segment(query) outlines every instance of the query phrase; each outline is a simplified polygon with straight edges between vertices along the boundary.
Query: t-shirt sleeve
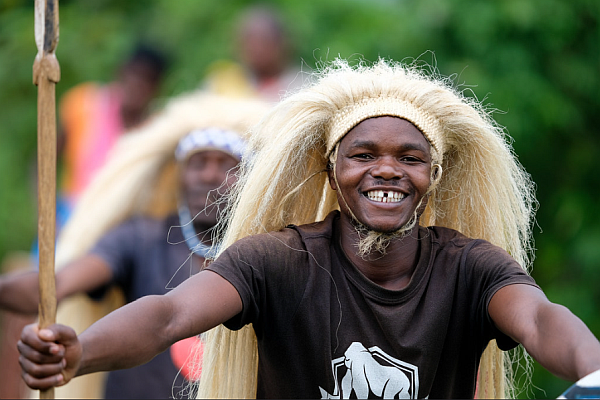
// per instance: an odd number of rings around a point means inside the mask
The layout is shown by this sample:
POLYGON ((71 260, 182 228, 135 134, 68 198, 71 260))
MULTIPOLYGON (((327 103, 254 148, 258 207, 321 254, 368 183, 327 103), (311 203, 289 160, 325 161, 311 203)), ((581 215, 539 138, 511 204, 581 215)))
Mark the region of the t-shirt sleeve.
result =
MULTIPOLYGON (((129 220, 108 231, 94 246, 89 253, 100 257, 107 263, 112 272, 113 276, 112 282, 121 287, 125 286, 129 276, 136 248, 141 243, 136 243, 137 238, 136 231, 139 227, 141 221, 135 220, 129 220)), ((106 288, 103 288, 98 291, 91 292, 92 297, 100 297, 106 288)))
POLYGON ((519 344, 503 333, 496 327, 488 313, 488 306, 495 293, 503 287, 514 284, 525 284, 534 286, 539 288, 532 277, 527 274, 516 261, 503 249, 488 242, 479 241, 468 251, 467 264, 473 278, 473 293, 478 293, 478 303, 476 307, 478 317, 481 322, 481 328, 483 335, 487 340, 496 339, 499 349, 510 350, 519 344))
POLYGON ((271 318, 275 319, 289 316, 289 311, 295 308, 302 294, 303 283, 306 279, 305 269, 307 254, 300 239, 294 230, 288 229, 282 232, 252 236, 240 240, 229 247, 213 262, 206 268, 220 275, 232 284, 238 292, 242 301, 243 307, 242 311, 224 324, 227 328, 234 330, 239 329, 247 324, 252 323, 258 336, 267 320, 271 318))

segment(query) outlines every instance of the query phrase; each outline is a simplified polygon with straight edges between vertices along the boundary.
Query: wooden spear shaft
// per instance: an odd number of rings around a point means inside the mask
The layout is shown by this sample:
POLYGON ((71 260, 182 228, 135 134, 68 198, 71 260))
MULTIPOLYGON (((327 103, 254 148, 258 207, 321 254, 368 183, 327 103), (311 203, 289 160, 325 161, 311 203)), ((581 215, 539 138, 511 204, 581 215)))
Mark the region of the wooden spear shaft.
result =
MULTIPOLYGON (((56 200, 56 115, 55 85, 60 79, 60 68, 54 52, 58 41, 58 0, 35 0, 35 38, 38 51, 33 67, 33 83, 38 86, 37 138, 38 142, 38 231, 39 253, 39 289, 40 294, 39 315, 39 328, 44 328, 55 323, 57 302, 56 295, 54 266, 55 258, 56 200)), ((54 399, 54 389, 40 391, 40 399, 54 399)))

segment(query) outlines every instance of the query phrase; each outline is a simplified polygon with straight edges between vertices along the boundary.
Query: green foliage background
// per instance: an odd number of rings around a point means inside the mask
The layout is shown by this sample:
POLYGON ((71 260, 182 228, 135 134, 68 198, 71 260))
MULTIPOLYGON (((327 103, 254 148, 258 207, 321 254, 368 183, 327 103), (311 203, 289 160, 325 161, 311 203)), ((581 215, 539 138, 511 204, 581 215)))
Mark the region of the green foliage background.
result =
MULTIPOLYGON (((496 119, 514 139, 514 149, 538 186, 539 208, 535 233, 537 253, 533 274, 551 300, 565 305, 585 321, 594 333, 600 336, 600 230, 599 195, 600 174, 596 171, 600 142, 600 3, 596 0, 304 0, 282 0, 271 2, 281 8, 294 35, 298 57, 295 62, 308 71, 319 61, 330 60, 339 55, 346 58, 374 60, 379 56, 398 60, 418 58, 431 63, 497 110, 496 119)), ((109 82, 119 62, 139 38, 155 42, 171 55, 171 66, 157 106, 169 97, 197 88, 212 60, 235 57, 232 43, 236 14, 251 1, 241 0, 60 0, 60 40, 57 51, 63 77, 57 88, 57 98, 76 83, 92 80, 109 82)), ((36 198, 32 174, 36 153, 36 89, 32 83, 31 68, 35 57, 33 0, 1 0, 0 11, 0 205, 0 259, 13 250, 28 250, 36 232, 36 198)), ((533 381, 536 386, 522 397, 555 397, 569 385, 552 376, 536 365, 533 381)))

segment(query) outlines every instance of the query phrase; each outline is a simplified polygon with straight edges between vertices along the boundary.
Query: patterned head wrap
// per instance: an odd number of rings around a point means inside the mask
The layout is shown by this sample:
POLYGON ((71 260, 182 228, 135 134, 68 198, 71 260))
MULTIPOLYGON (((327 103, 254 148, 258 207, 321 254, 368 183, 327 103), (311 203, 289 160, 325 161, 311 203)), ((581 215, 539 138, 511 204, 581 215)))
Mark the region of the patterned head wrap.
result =
POLYGON ((192 131, 180 140, 175 151, 175 157, 180 162, 187 160, 191 154, 202 151, 211 150, 218 150, 230 155, 240 161, 246 148, 246 141, 235 132, 231 130, 227 130, 214 127, 209 128, 197 129, 192 131))

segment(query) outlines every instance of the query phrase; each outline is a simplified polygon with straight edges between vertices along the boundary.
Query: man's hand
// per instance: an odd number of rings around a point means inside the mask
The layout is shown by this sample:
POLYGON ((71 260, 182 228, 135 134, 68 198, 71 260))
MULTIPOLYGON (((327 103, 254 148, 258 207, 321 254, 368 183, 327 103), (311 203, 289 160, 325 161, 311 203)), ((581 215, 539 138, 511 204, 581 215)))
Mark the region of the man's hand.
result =
POLYGON ((54 325, 40 330, 37 324, 31 324, 24 328, 17 346, 20 353, 19 361, 22 369, 22 376, 26 384, 33 389, 45 389, 66 384, 76 375, 82 356, 82 347, 73 329, 63 325, 54 325))
POLYGON ((234 286, 216 273, 206 270, 191 277, 165 295, 148 295, 121 307, 94 323, 78 337, 72 329, 63 325, 52 325, 40 331, 36 325, 28 325, 22 332, 18 345, 23 378, 27 385, 34 389, 45 389, 66 384, 75 376, 101 371, 109 371, 133 367, 147 362, 177 341, 206 331, 230 319, 242 311, 242 301, 234 286))

